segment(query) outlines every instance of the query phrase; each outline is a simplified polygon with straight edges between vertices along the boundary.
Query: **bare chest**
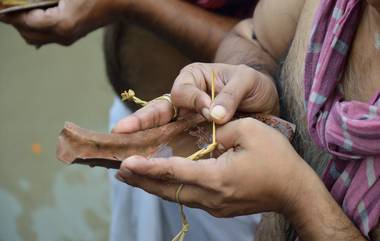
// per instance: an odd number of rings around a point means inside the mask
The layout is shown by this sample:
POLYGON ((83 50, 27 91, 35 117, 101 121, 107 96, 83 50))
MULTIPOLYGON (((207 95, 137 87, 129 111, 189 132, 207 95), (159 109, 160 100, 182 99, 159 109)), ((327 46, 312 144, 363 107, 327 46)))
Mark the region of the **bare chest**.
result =
MULTIPOLYGON (((283 63, 280 79, 285 111, 288 118, 297 125, 298 132, 296 139, 296 147, 305 160, 316 170, 320 173, 329 157, 329 155, 314 145, 308 133, 306 126, 306 116, 304 104, 304 90, 303 81, 305 58, 313 17, 318 6, 319 0, 306 1, 297 28, 296 34, 286 58, 283 63)), ((368 101, 376 92, 380 90, 380 67, 380 34, 376 33, 376 28, 371 28, 368 23, 367 18, 368 11, 367 8, 363 14, 363 18, 360 24, 351 50, 348 62, 342 82, 344 92, 346 100, 353 100, 368 101)), ((380 235, 375 235, 375 240, 380 240, 380 235)), ((373 233, 380 233, 380 228, 373 233)))
MULTIPOLYGON (((378 67, 380 64, 380 20, 371 18, 371 12, 375 12, 372 8, 367 6, 364 10, 362 19, 357 30, 354 41, 350 51, 347 66, 342 81, 345 98, 348 100, 357 100, 366 102, 370 100, 372 96, 380 90, 380 68, 378 67)), ((313 19, 315 13, 318 6, 319 0, 311 0, 306 2, 299 21, 296 34, 284 63, 284 67, 281 76, 285 86, 293 86, 286 92, 295 94, 299 98, 303 98, 303 80, 305 57, 313 19)))

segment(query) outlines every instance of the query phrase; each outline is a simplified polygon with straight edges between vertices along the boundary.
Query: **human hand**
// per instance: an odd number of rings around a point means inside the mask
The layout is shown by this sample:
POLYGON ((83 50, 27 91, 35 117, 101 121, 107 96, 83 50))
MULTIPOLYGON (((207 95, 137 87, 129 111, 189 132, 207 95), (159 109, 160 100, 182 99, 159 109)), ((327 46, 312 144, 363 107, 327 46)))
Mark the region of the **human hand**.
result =
POLYGON ((179 184, 185 184, 180 196, 180 201, 185 205, 202 209, 217 217, 228 217, 268 211, 286 212, 297 203, 297 199, 304 196, 305 188, 323 186, 318 177, 304 161, 298 155, 287 140, 276 130, 254 119, 247 118, 237 120, 229 123, 217 130, 217 141, 219 145, 218 151, 224 154, 216 158, 201 160, 195 162, 181 157, 147 159, 139 156, 130 157, 124 161, 117 175, 118 179, 130 185, 141 188, 148 192, 159 196, 170 201, 176 201, 175 194, 179 184))
POLYGON ((245 65, 211 64, 199 63, 195 63, 185 67, 176 79, 171 92, 173 104, 178 107, 193 110, 203 114, 207 119, 215 121, 218 124, 224 124, 231 120, 236 111, 272 114, 278 114, 279 110, 279 104, 277 91, 272 78, 245 65), (213 103, 210 96, 213 73, 216 73, 215 87, 216 97, 213 103))
MULTIPOLYGON (((231 120, 236 111, 278 114, 279 108, 278 96, 275 85, 270 77, 255 70, 247 66, 241 65, 212 64, 196 63, 188 66, 183 69, 176 79, 171 92, 171 96, 173 104, 180 109, 180 115, 189 111, 195 111, 201 114, 209 120, 214 121, 218 124, 223 124, 231 120), (215 86, 216 96, 215 100, 212 104, 211 98, 208 93, 211 92, 211 83, 214 71, 216 74, 215 86)), ((162 125, 167 123, 173 118, 173 108, 166 100, 155 100, 133 114, 119 121, 113 130, 116 133, 129 133, 162 125)))
MULTIPOLYGON (((99 27, 103 26, 109 23, 113 20, 118 17, 120 9, 119 4, 116 0, 107 1, 105 0, 60 0, 58 6, 46 9, 38 9, 17 13, 9 13, 4 15, 0 15, 0 21, 13 25, 28 44, 39 46, 51 43, 57 43, 63 45, 70 45, 80 38, 99 27)), ((127 1, 122 4, 127 4, 128 0, 127 1)))

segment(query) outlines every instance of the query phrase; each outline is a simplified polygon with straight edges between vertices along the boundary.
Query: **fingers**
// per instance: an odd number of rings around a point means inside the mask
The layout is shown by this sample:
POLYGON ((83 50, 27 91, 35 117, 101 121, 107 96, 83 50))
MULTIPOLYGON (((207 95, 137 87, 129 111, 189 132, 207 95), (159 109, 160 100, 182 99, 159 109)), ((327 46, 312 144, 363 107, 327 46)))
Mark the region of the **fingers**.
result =
POLYGON ((60 22, 61 18, 60 12, 58 7, 54 7, 56 8, 52 8, 45 10, 38 9, 27 13, 24 16, 24 24, 32 30, 39 31, 50 31, 56 28, 60 22))
MULTIPOLYGON (((155 179, 148 178, 130 173, 128 170, 121 168, 121 170, 116 174, 116 178, 132 186, 140 188, 151 194, 159 196, 164 199, 173 202, 177 202, 176 197, 176 193, 180 185, 176 183, 171 183, 155 179)), ((199 187, 191 185, 185 185, 182 189, 180 193, 179 198, 180 203, 190 207, 197 208, 202 208, 207 210, 204 198, 203 197, 207 196, 211 193, 199 187)))
POLYGON ((37 9, 26 12, 14 14, 7 14, 0 20, 13 25, 17 28, 25 30, 42 31, 46 31, 50 30, 56 26, 59 22, 59 18, 58 13, 59 13, 58 8, 52 8, 47 10, 37 9))
POLYGON ((49 34, 41 33, 38 32, 18 30, 18 31, 23 38, 28 44, 33 45, 39 46, 58 41, 57 37, 49 34))
POLYGON ((174 105, 180 108, 184 108, 194 110, 202 114, 205 118, 210 119, 209 113, 208 111, 211 104, 211 99, 207 92, 207 78, 211 78, 212 72, 208 68, 206 64, 200 64, 196 63, 188 66, 183 69, 176 79, 173 86, 171 93, 172 100, 174 105))
POLYGON ((113 129, 112 132, 115 133, 131 133, 142 130, 148 129, 166 124, 170 122, 174 114, 173 107, 168 101, 164 100, 156 100, 151 102, 143 108, 137 111, 133 114, 119 121, 113 129))
POLYGON ((176 106, 196 111, 201 114, 209 120, 213 120, 218 124, 224 124, 231 120, 237 109, 249 112, 271 112, 278 100, 277 92, 274 85, 270 79, 266 79, 258 72, 244 65, 238 66, 223 64, 213 64, 195 63, 184 68, 176 79, 171 92, 173 101, 176 106), (216 73, 215 86, 216 97, 213 103, 210 96, 213 77, 216 73))
POLYGON ((135 174, 151 178, 167 181, 173 181, 173 182, 199 186, 206 188, 213 189, 219 181, 219 174, 215 165, 217 160, 213 159, 208 159, 195 162, 187 159, 178 157, 164 158, 153 158, 149 159, 139 156, 133 156, 123 161, 121 169, 125 168, 135 174))
POLYGON ((13 25, 20 33, 27 43, 35 45, 42 45, 50 43, 58 43, 64 45, 69 45, 73 43, 76 37, 74 22, 73 18, 63 16, 63 12, 60 6, 51 8, 45 10, 39 9, 31 10, 27 12, 3 15, 0 19, 0 21, 13 25))

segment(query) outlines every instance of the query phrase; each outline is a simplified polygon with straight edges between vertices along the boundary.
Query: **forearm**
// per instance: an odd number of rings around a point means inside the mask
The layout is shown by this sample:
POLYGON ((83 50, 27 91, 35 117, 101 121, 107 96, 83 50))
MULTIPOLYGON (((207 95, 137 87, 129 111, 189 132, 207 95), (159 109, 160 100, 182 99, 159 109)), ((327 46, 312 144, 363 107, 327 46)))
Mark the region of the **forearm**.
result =
POLYGON ((158 33, 176 46, 181 49, 190 57, 196 58, 201 61, 210 61, 212 60, 219 45, 225 36, 237 22, 237 19, 226 17, 209 12, 198 7, 181 0, 146 0, 142 1, 139 0, 130 2, 127 6, 122 7, 124 14, 137 23, 153 31, 158 33))
POLYGON ((288 219, 294 226, 302 241, 323 241, 328 240, 341 241, 362 241, 366 240, 352 223, 329 193, 317 175, 307 166, 308 171, 303 171, 302 176, 302 180, 299 181, 300 185, 299 187, 291 187, 297 190, 297 195, 290 199, 292 201, 287 203, 286 208, 282 211, 288 219))
POLYGON ((273 77, 277 69, 277 65, 276 62, 267 52, 261 45, 259 41, 254 37, 255 35, 252 19, 247 19, 238 24, 234 28, 227 36, 222 42, 220 46, 217 51, 215 58, 215 62, 225 63, 232 64, 245 64, 254 68, 259 71, 267 74, 273 77))

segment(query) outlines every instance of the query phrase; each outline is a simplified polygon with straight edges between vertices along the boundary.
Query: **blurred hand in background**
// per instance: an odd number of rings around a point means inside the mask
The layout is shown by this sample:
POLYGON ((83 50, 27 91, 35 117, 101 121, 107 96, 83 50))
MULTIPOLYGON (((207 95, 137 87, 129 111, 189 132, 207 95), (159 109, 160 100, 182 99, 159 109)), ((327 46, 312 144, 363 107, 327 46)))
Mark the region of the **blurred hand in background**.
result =
MULTIPOLYGON (((13 25, 18 31, 28 44, 39 46, 50 43, 56 43, 64 45, 70 45, 80 38, 92 31, 109 23, 116 19, 120 14, 120 8, 117 1, 113 0, 60 0, 57 6, 45 10, 41 9, 37 9, 18 13, 11 13, 0 15, 0 21, 13 25)), ((123 5, 128 5, 131 0, 123 0, 123 5)))

